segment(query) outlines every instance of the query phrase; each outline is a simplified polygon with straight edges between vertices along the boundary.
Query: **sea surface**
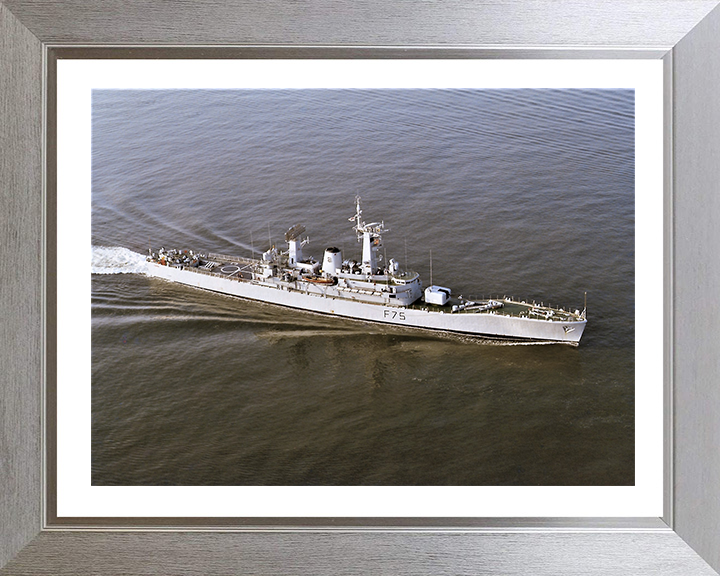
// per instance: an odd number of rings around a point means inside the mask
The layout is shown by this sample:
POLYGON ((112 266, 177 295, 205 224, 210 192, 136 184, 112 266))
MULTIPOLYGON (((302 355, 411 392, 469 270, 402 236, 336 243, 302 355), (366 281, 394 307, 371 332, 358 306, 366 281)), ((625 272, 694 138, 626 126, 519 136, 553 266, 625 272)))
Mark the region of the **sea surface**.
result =
POLYGON ((634 92, 630 90, 532 90, 95 90, 92 96, 92 484, 98 485, 634 485, 634 92), (310 241, 304 252, 319 258, 326 246, 340 246, 346 259, 361 253, 351 222, 356 194, 361 196, 366 221, 385 220, 385 255, 420 273, 426 286, 432 281, 465 296, 510 296, 582 310, 586 291, 588 324, 580 346, 526 345, 363 323, 235 299, 147 277, 143 255, 162 246, 249 256, 283 243, 283 232, 296 223, 305 224, 310 241))

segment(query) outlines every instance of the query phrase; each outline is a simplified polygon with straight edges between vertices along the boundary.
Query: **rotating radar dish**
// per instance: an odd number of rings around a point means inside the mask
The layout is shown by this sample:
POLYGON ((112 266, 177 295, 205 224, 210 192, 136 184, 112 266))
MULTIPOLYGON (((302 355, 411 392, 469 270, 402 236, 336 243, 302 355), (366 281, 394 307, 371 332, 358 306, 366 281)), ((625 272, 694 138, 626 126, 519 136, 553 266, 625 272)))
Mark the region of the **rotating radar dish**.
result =
POLYGON ((288 230, 285 234, 285 238, 286 242, 291 242, 289 241, 296 240, 306 230, 305 226, 300 224, 296 224, 288 230))

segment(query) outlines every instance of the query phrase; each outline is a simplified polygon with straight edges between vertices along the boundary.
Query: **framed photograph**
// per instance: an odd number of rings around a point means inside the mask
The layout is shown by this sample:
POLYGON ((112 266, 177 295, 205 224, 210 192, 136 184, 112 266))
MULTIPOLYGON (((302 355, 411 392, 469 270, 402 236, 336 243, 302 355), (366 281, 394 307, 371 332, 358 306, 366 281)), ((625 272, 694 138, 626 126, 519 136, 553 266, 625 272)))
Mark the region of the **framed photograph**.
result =
POLYGON ((634 300, 662 283, 662 63, 658 61, 372 60, 59 60, 57 66, 58 217, 56 255, 79 253, 92 246, 92 284, 80 283, 72 268, 58 265, 57 382, 57 441, 57 518, 222 516, 262 523, 262 517, 370 517, 605 516, 660 516, 662 512, 662 341, 661 294, 634 300), (583 286, 600 312, 583 336, 587 316, 583 286), (199 509, 216 498, 222 486, 221 508, 199 509), (80 409, 91 401, 91 427, 80 409), (176 491, 193 508, 182 512, 176 491), (509 283, 523 295, 509 296, 509 283))
MULTIPOLYGON (((9 103, 3 138, 14 143, 2 179, 10 184, 2 238, 31 264, 7 268, 8 323, 4 434, 7 535, 0 559, 8 571, 36 573, 65 566, 73 572, 283 571, 336 573, 353 566, 364 571, 524 573, 531 561, 537 573, 620 572, 632 561, 634 574, 716 573, 719 511, 713 508, 711 477, 720 465, 710 444, 717 427, 717 391, 706 386, 714 374, 713 308, 699 316, 696 306, 719 282, 710 255, 716 233, 711 218, 718 106, 710 96, 720 76, 706 51, 720 25, 713 1, 641 9, 629 2, 577 45, 581 24, 567 25, 560 47, 534 28, 519 26, 513 43, 502 41, 509 25, 497 6, 473 5, 456 22, 483 21, 485 28, 433 32, 449 49, 423 47, 407 26, 393 32, 393 47, 383 46, 380 19, 362 39, 332 16, 345 38, 317 30, 285 47, 279 22, 231 32, 227 17, 254 19, 270 7, 202 11, 204 25, 192 30, 213 47, 177 46, 183 26, 154 30, 163 8, 141 27, 139 10, 78 32, 78 15, 94 18, 91 5, 56 12, 16 2, 0 6, 4 36, 10 39, 2 98, 9 103), (383 301, 380 320, 333 310, 280 308, 195 290, 244 284, 243 267, 271 288, 331 300, 404 297, 397 281, 417 270, 423 282, 410 308, 383 301), (446 323, 474 317, 517 323, 519 333, 499 328, 414 333, 431 313, 446 323), (534 346, 526 325, 564 326, 563 341, 582 323, 581 346, 534 346), (72 255, 90 250, 94 277, 73 274, 72 255), (628 45, 639 10, 657 24, 628 45), (152 266, 179 282, 144 276, 152 266)), ((580 5, 545 8, 556 16, 587 13, 580 5)))

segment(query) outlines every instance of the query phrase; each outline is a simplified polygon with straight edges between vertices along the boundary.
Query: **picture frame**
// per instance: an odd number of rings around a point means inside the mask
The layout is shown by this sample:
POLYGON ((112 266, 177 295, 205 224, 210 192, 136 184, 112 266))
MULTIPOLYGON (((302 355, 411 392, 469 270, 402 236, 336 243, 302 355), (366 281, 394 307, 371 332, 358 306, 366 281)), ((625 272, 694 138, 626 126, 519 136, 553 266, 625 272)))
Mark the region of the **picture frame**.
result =
POLYGON ((720 143, 720 105, 713 96, 720 87, 720 11, 716 0, 660 1, 651 4, 627 1, 598 6, 588 2, 473 2, 465 0, 451 7, 403 2, 390 7, 378 2, 362 10, 349 4, 328 11, 326 2, 314 2, 302 13, 279 2, 176 5, 157 2, 80 2, 36 5, 29 0, 0 2, 0 62, 3 157, 0 165, 3 199, 0 235, 5 257, 0 263, 2 292, 2 388, 0 467, 0 574, 84 573, 336 573, 341 572, 428 573, 579 574, 715 574, 720 567, 720 461, 713 439, 720 435, 720 390, 712 385, 717 374, 718 340, 714 333, 718 314, 711 305, 700 315, 696 302, 718 291, 720 272, 713 260, 719 233, 712 220, 720 168, 712 159, 720 143), (665 359, 665 512, 662 518, 575 519, 318 519, 295 525, 282 518, 261 526, 206 519, 170 524, 160 519, 141 519, 132 526, 62 524, 53 515, 53 493, 45 490, 54 469, 45 449, 54 428, 52 398, 43 391, 48 367, 45 350, 53 334, 53 284, 45 244, 54 234, 45 217, 56 209, 46 191, 52 184, 53 126, 46 107, 52 103, 52 66, 56 57, 86 57, 90 54, 180 57, 184 45, 224 58, 242 51, 244 57, 341 57, 364 49, 363 57, 469 57, 662 58, 666 70, 665 359))

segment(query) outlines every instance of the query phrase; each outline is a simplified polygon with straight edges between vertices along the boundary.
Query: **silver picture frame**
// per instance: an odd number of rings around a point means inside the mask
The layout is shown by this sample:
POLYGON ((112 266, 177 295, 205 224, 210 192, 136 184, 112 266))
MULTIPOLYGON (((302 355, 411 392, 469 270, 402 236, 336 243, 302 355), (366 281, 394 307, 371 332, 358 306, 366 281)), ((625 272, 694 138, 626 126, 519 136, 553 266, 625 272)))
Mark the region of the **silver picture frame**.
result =
POLYGON ((37 3, 32 0, 0 0, 0 247, 0 313, 0 574, 55 574, 404 573, 713 575, 720 569, 720 392, 717 384, 720 338, 716 335, 720 309, 712 298, 720 291, 720 271, 715 254, 720 232, 712 217, 720 208, 720 13, 719 0, 583 1, 460 0, 454 4, 403 2, 338 3, 316 0, 300 5, 269 1, 171 3, 112 0, 37 3), (662 58, 665 72, 665 362, 665 498, 662 518, 294 519, 61 519, 55 514, 53 460, 55 412, 51 383, 54 330, 54 285, 52 248, 54 213, 54 65, 58 58, 119 57, 238 57, 253 58, 429 58, 662 58))

